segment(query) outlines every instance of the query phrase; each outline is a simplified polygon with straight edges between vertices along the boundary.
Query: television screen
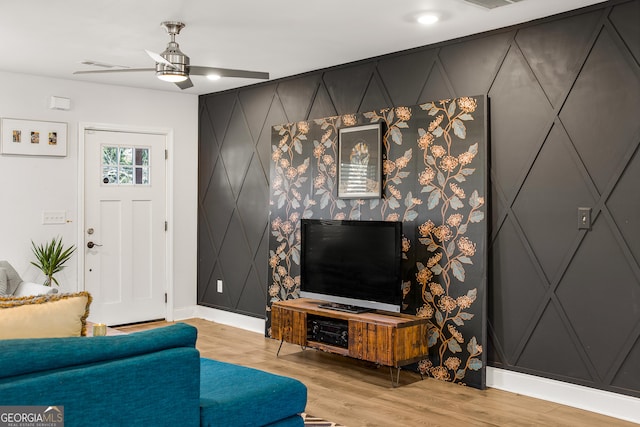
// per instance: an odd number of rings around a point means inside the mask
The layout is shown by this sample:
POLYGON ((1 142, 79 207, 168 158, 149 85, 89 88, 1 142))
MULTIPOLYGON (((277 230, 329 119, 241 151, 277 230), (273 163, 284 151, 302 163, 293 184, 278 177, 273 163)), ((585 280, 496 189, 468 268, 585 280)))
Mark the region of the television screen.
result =
MULTIPOLYGON (((323 300, 333 303, 346 305, 348 311, 357 307, 399 312, 402 300, 401 260, 402 222, 301 219, 301 296, 323 300)), ((333 306, 338 310, 346 307, 333 306)))

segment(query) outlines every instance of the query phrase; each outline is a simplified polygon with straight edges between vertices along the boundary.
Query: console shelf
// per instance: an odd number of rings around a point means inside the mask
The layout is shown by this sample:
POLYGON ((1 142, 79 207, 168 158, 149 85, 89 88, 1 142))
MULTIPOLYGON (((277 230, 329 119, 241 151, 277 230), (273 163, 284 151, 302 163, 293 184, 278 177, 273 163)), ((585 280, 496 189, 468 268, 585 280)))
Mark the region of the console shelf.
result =
POLYGON ((427 336, 427 319, 404 314, 376 311, 356 314, 332 310, 319 307, 324 301, 301 298, 292 300, 274 302, 272 306, 271 334, 273 338, 289 343, 372 362, 380 365, 398 368, 418 361, 427 357, 428 353, 427 336), (310 339, 311 329, 309 323, 310 319, 326 319, 327 323, 344 324, 346 329, 347 341, 344 347, 310 339))

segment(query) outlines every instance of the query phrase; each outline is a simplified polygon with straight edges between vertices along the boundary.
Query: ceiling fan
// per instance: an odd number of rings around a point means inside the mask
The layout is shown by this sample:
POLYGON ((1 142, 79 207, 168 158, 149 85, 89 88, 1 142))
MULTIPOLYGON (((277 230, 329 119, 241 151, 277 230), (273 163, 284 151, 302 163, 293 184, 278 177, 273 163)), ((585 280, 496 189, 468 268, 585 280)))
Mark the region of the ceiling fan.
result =
POLYGON ((175 40, 176 35, 185 27, 185 23, 174 21, 161 22, 161 26, 165 28, 171 39, 166 48, 161 54, 156 53, 146 50, 145 51, 156 63, 155 68, 126 68, 106 70, 93 70, 77 71, 72 74, 122 73, 124 72, 155 71, 157 77, 162 80, 174 83, 181 89, 187 89, 193 86, 190 75, 206 76, 214 80, 223 77, 232 77, 262 79, 269 79, 269 73, 262 72, 190 65, 189 57, 181 51, 178 44, 175 40))

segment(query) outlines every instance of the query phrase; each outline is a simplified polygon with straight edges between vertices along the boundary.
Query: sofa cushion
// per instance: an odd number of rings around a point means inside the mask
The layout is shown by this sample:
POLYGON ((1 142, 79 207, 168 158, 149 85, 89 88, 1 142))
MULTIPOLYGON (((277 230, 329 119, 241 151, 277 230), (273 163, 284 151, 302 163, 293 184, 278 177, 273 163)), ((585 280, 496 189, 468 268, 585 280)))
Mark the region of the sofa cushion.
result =
POLYGON ((7 294, 8 285, 8 281, 6 272, 6 268, 0 267, 0 296, 4 296, 9 294, 7 294))
POLYGON ((13 295, 16 290, 21 282, 23 281, 17 272, 9 262, 5 261, 0 259, 0 268, 4 268, 6 272, 7 282, 7 286, 6 295, 13 295))
MULTIPOLYGON (((64 426, 115 427, 125 426, 156 427, 199 427, 199 352, 193 347, 178 347, 144 353, 136 356, 120 358, 116 356, 98 363, 85 364, 71 356, 70 366, 62 369, 54 368, 35 373, 30 372, 7 378, 0 378, 0 404, 10 406, 41 406, 58 405, 64 407, 64 426)), ((54 341, 74 341, 90 347, 100 338, 120 338, 116 337, 74 338, 11 340, 30 342, 33 348, 43 345, 52 352, 43 358, 51 365, 55 365, 56 357, 67 352, 56 352, 65 345, 54 341)), ((22 423, 0 423, 0 425, 25 426, 47 426, 56 424, 46 422, 22 423)), ((108 345, 104 339, 99 348, 108 345)), ((16 364, 27 364, 27 360, 16 364)), ((0 351, 5 364, 4 353, 0 351)))
POLYGON ((0 371, 0 379, 8 377, 59 369, 70 368, 77 365, 97 363, 113 359, 121 359, 177 347, 189 347, 194 348, 197 336, 197 329, 190 325, 180 323, 161 328, 118 336, 83 337, 0 340, 0 353, 3 365, 0 371))
POLYGON ((86 335, 86 319, 89 313, 89 307, 92 299, 88 292, 79 292, 72 294, 52 294, 30 297, 0 297, 0 339, 50 338, 61 337, 82 336, 86 335))
POLYGON ((203 358, 201 362, 200 395, 201 427, 222 426, 265 426, 290 417, 304 411, 307 399, 307 391, 306 386, 296 379, 277 375, 251 368, 203 358))

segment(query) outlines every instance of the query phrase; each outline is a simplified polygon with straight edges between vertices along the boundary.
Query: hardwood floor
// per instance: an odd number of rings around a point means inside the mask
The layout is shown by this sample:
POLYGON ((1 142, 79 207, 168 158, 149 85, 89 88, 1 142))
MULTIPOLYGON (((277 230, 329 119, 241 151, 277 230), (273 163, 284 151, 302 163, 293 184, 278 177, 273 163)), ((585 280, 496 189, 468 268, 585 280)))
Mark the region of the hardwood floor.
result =
MULTIPOLYGON (((306 412, 349 427, 434 426, 630 426, 635 424, 578 409, 491 388, 483 391, 430 379, 421 380, 418 374, 406 371, 400 373, 400 387, 392 388, 389 369, 344 357, 311 350, 303 350, 298 346, 284 343, 279 357, 275 357, 280 343, 256 333, 199 319, 183 321, 198 328, 197 346, 203 357, 234 363, 296 378, 308 387, 308 402, 306 412)), ((167 321, 116 328, 124 332, 132 332, 169 325, 167 321)))

